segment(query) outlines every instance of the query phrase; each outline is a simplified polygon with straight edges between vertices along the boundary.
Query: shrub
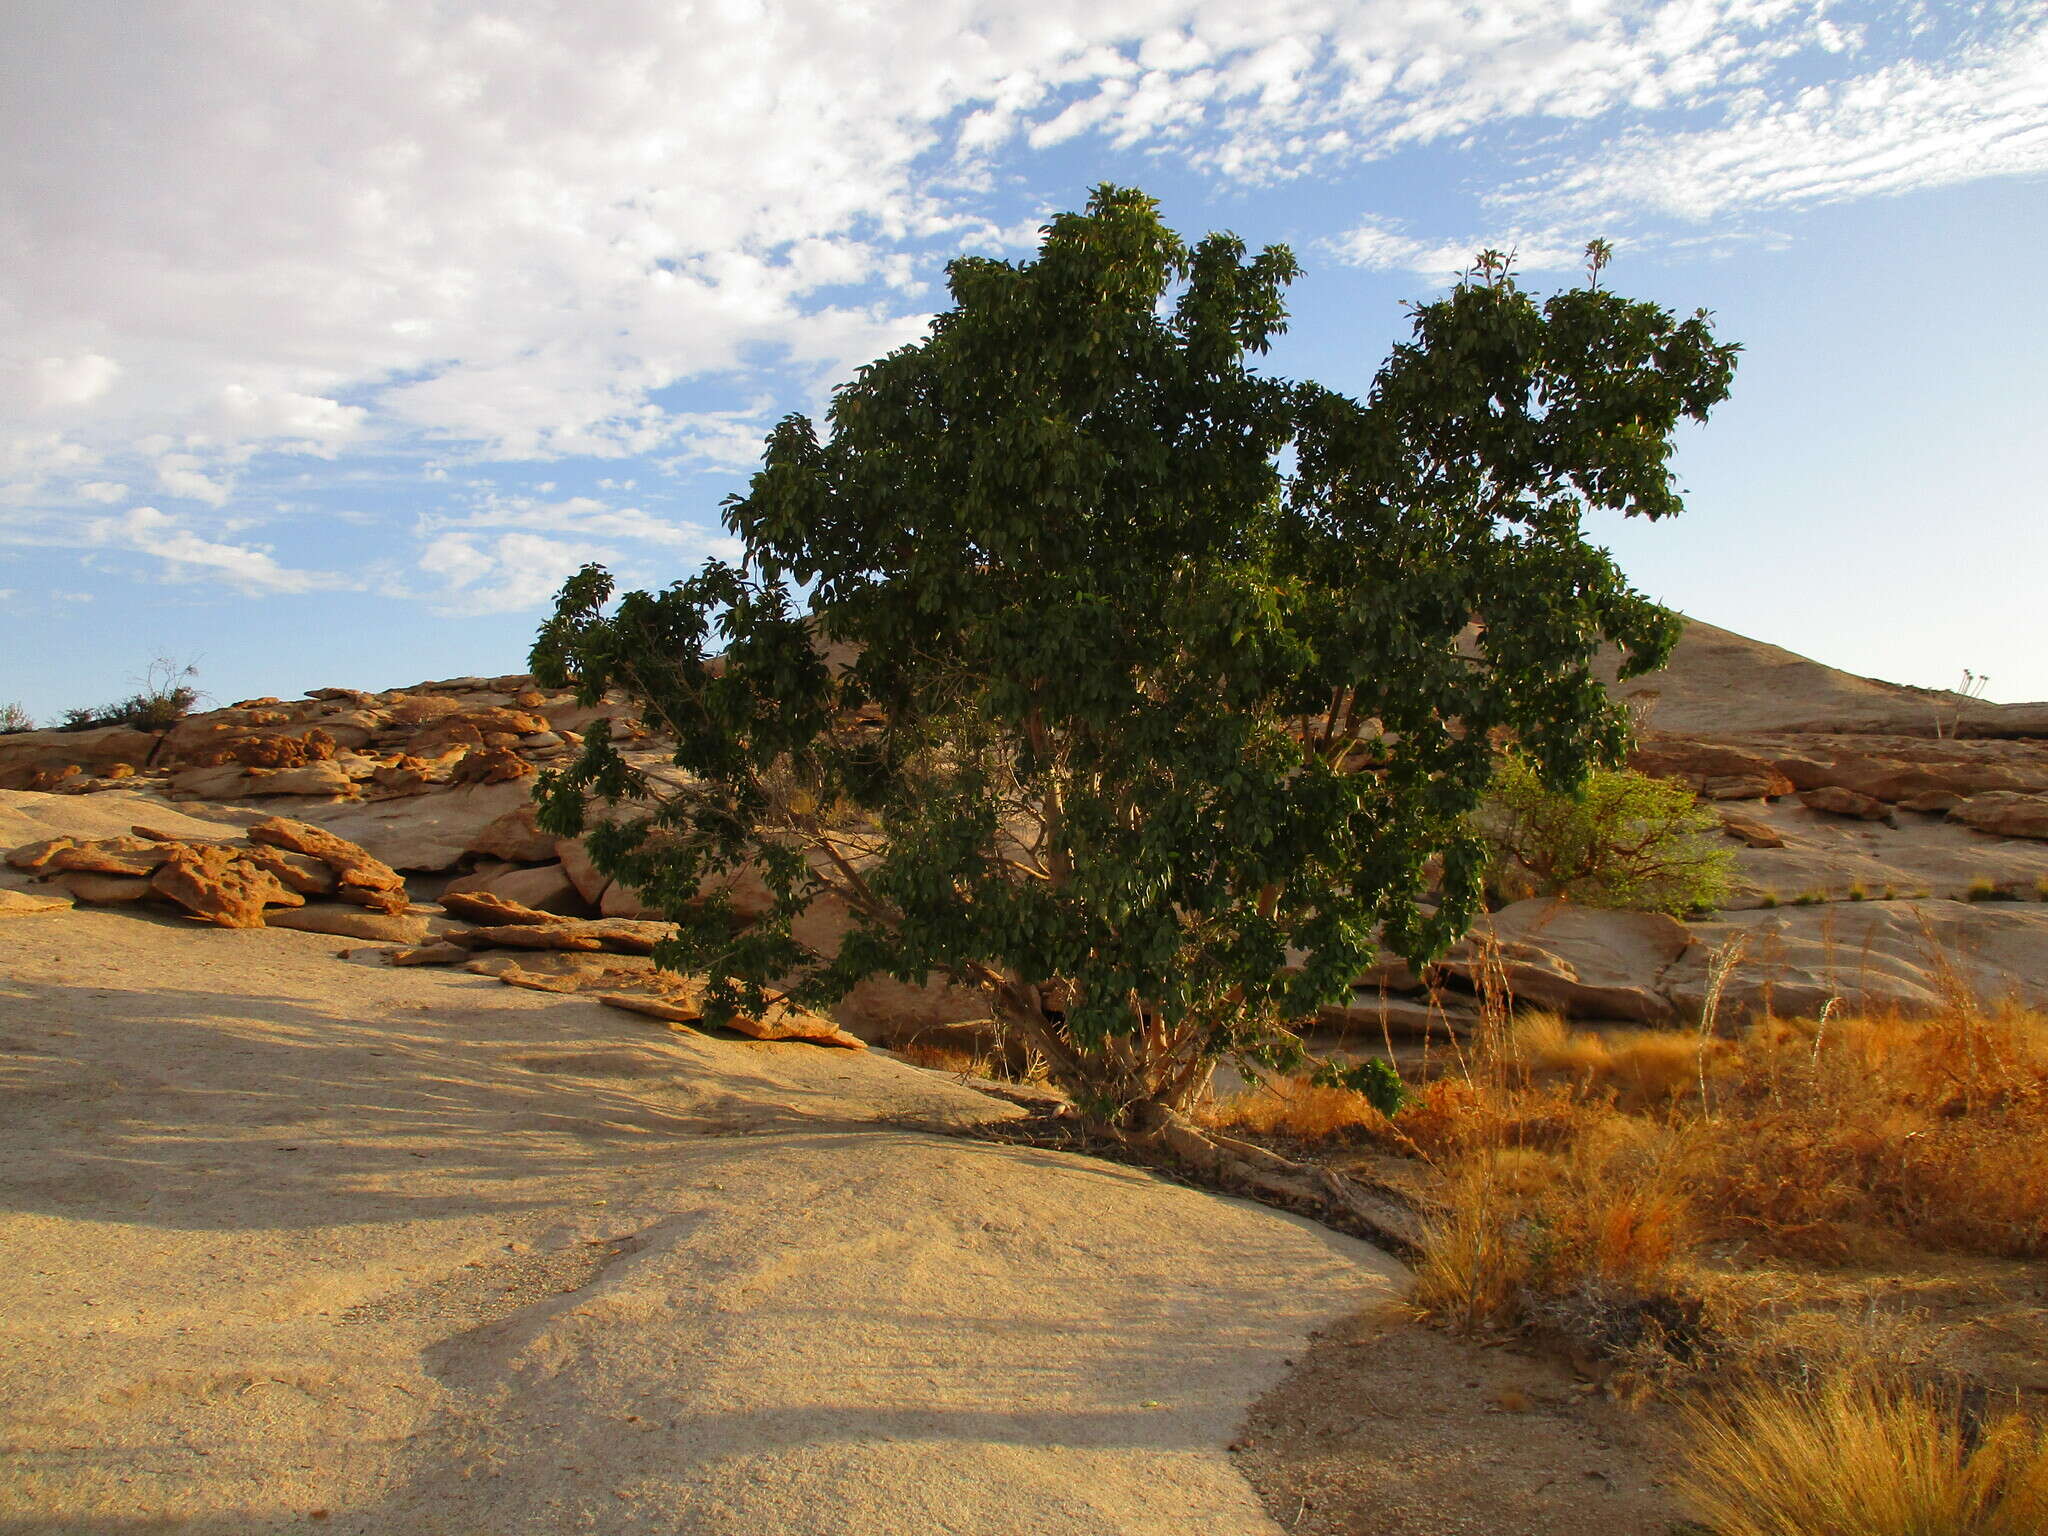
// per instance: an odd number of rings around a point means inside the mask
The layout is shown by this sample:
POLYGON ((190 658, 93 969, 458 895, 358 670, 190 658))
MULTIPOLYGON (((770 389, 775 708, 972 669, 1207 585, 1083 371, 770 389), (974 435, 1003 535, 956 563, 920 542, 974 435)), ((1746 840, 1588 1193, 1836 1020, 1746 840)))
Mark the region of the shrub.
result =
POLYGON ((1501 896, 1554 895, 1591 907, 1684 912, 1714 907, 1727 895, 1734 855, 1713 841, 1720 822, 1684 784, 1628 770, 1592 769, 1579 793, 1571 793, 1546 783, 1534 765, 1511 753, 1497 770, 1490 799, 1477 818, 1493 854, 1489 883, 1501 896))
POLYGON ((0 704, 0 734, 13 734, 36 729, 34 719, 17 703, 0 704))
POLYGON ((189 713, 202 695, 187 681, 198 672, 193 662, 180 663, 164 655, 151 661, 140 680, 140 690, 121 701, 95 709, 77 708, 65 710, 59 730, 72 731, 118 726, 157 731, 166 730, 189 713))

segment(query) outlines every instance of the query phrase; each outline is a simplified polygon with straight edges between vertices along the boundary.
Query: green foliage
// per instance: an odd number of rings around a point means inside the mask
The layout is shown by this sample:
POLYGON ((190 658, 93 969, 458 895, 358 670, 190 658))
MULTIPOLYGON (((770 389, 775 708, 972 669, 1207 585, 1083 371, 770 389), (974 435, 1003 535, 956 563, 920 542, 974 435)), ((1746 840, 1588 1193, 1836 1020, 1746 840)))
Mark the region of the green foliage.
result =
POLYGON ((1398 1114, 1408 1103, 1410 1095, 1396 1068, 1383 1058, 1374 1057, 1348 1067, 1326 1062, 1319 1066, 1310 1078, 1314 1086, 1342 1088, 1362 1095, 1382 1114, 1390 1118, 1398 1114))
POLYGON ((952 303, 923 339, 867 366, 833 397, 828 433, 797 415, 775 427, 749 489, 724 509, 744 552, 657 592, 615 596, 610 574, 590 566, 567 583, 531 654, 536 676, 592 700, 618 687, 675 740, 686 787, 656 790, 594 726, 575 765, 541 779, 542 825, 562 836, 583 832, 591 796, 616 808, 587 837, 597 868, 639 887, 682 924, 660 961, 711 975, 713 1010, 741 1006, 772 978, 821 1007, 871 973, 976 984, 1064 1082, 1111 1112, 1185 1101, 1220 1053, 1286 1066, 1301 1054, 1285 1023, 1341 996, 1384 939, 1417 959, 1461 935, 1477 908, 1485 852, 1468 821, 1492 774, 1491 738, 1510 731, 1559 783, 1621 755, 1627 726, 1589 666, 1603 642, 1621 646, 1630 676, 1663 662, 1678 620, 1633 591, 1580 525, 1588 506, 1657 518, 1681 509, 1666 466, 1673 427, 1725 398, 1734 359, 1705 323, 1588 287, 1536 302, 1491 258, 1448 296, 1423 306, 1364 401, 1253 368, 1281 328, 1294 257, 1219 234, 1186 246, 1139 192, 1101 187, 1085 212, 1053 219, 1034 262, 961 258, 948 267, 952 303), (844 903, 851 929, 832 954, 803 943, 791 923, 821 896, 844 903), (741 927, 719 885, 751 867, 773 902, 741 927), (843 676, 820 657, 826 639, 852 648, 843 676))
POLYGON ((1624 769, 1593 769, 1576 791, 1551 787, 1534 764, 1511 753, 1497 771, 1491 796, 1478 818, 1493 851, 1490 881, 1501 896, 1558 895, 1584 906, 1679 913, 1712 908, 1726 897, 1733 861, 1732 853, 1717 845, 1718 819, 1685 784, 1624 769))

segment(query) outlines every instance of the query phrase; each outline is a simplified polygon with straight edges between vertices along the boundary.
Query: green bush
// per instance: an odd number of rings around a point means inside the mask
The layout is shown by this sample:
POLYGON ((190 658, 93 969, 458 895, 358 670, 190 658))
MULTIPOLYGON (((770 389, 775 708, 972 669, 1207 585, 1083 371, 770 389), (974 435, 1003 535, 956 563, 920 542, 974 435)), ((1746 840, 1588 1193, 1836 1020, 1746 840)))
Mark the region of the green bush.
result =
POLYGON ((1685 784, 1628 770, 1592 769, 1582 791, 1576 795, 1549 788, 1528 761, 1512 754, 1501 762, 1478 822, 1492 852, 1488 885, 1498 897, 1560 896, 1584 906, 1680 913, 1715 908, 1727 895, 1734 855, 1714 842, 1719 820, 1685 784))
POLYGON ((196 666, 160 656, 151 662, 141 680, 142 690, 118 702, 98 708, 73 708, 65 711, 58 730, 73 731, 119 726, 158 731, 166 730, 189 714, 202 695, 185 680, 196 675, 196 666))

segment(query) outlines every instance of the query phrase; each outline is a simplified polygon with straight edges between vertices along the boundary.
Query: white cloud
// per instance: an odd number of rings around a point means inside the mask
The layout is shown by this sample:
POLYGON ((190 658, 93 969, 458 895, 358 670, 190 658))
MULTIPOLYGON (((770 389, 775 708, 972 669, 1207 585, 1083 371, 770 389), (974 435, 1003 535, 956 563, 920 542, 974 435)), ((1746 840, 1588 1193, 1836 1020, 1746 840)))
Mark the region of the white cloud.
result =
POLYGON ((85 500, 105 504, 112 504, 126 499, 129 493, 127 485, 106 481, 90 481, 78 485, 75 489, 78 496, 85 500))
POLYGON ((1370 269, 1407 271, 1442 281, 1472 268, 1476 254, 1488 248, 1512 255, 1516 268, 1522 272, 1556 271, 1581 266, 1585 259, 1585 243, 1557 230, 1532 231, 1511 229, 1482 236, 1424 239, 1404 233, 1400 227, 1383 220, 1369 219, 1324 244, 1341 261, 1370 269))
MULTIPOLYGON (((500 0, 487 11, 362 0, 129 7, 52 2, 0 8, 0 51, 26 63, 0 97, 0 137, 37 150, 0 157, 0 307, 11 337, 0 367, 0 407, 59 412, 65 432, 0 446, 10 501, 88 474, 222 507, 257 449, 333 457, 365 444, 440 444, 449 459, 662 455, 703 467, 744 467, 759 450, 749 421, 667 409, 661 392, 684 380, 729 375, 753 390, 763 358, 788 358, 814 391, 919 331, 911 300, 936 258, 962 247, 1029 243, 1038 222, 1002 227, 974 189, 1015 185, 997 155, 1087 137, 1157 151, 1213 179, 1263 181, 1502 128, 1523 134, 1598 122, 1613 152, 1546 170, 1542 145, 1495 221, 1530 267, 1576 253, 1584 230, 1626 234, 1642 212, 1699 217, 2048 167, 2042 29, 2017 5, 1982 13, 1977 52, 1957 63, 1863 63, 1874 44, 1824 0, 1151 0, 942 0, 858 8, 810 0, 690 8, 648 0, 500 0), (1802 59, 1848 77, 1800 94, 1802 59), (1708 127, 1677 133, 1651 117, 1677 108, 1708 127), (864 282, 883 296, 864 305, 842 291, 864 282)), ((1339 243, 1349 259, 1443 273, 1463 264, 1476 242, 1364 224, 1339 243)))
POLYGON ((608 551, 525 533, 506 533, 488 541, 469 534, 449 533, 432 540, 418 557, 418 569, 439 580, 442 590, 438 610, 444 614, 466 616, 539 609, 550 601, 567 577, 589 561, 610 559, 608 551))
POLYGON ((1772 210, 1917 190, 1987 177, 2048 174, 2048 23, 1941 66, 1911 59, 1782 98, 1747 97, 1716 127, 1683 133, 1631 130, 1612 150, 1530 178, 1504 194, 1502 202, 1615 220, 1649 210, 1698 223, 1753 210, 1772 210))
POLYGON ((180 578, 211 574, 250 595, 287 594, 350 584, 333 574, 283 568, 267 550, 258 547, 209 541, 179 525, 178 520, 152 506, 139 506, 117 519, 97 519, 87 531, 94 542, 150 555, 167 563, 180 578))
MULTIPOLYGON (((553 502, 489 492, 469 511, 456 517, 433 515, 422 519, 422 527, 431 533, 445 528, 500 529, 563 535, 585 540, 624 539, 661 546, 707 548, 718 536, 699 524, 661 517, 634 506, 615 507, 591 497, 576 496, 553 502)), ((447 559, 460 563, 466 542, 448 546, 447 559)))

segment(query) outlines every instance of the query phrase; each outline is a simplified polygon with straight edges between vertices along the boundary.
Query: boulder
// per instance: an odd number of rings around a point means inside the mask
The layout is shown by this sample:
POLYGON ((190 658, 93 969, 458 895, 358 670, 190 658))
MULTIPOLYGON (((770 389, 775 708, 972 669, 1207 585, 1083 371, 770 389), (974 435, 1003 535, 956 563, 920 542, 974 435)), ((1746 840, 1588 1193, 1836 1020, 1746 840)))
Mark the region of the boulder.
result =
POLYGON ((303 766, 274 769, 253 768, 246 770, 246 781, 241 794, 247 796, 346 797, 354 794, 354 782, 341 764, 330 760, 310 762, 303 766))
POLYGON ((2048 795, 2007 792, 1994 792, 1974 796, 1949 812, 1949 818, 1982 833, 2011 838, 2048 839, 2048 795))
POLYGON ((507 745, 498 744, 473 748, 464 754, 451 775, 451 781, 458 784, 496 785, 517 782, 536 773, 536 767, 507 745))
POLYGON ((178 845, 150 879, 152 891, 186 908, 193 915, 222 927, 251 928, 264 926, 266 906, 298 907, 304 898, 227 847, 178 845))
POLYGON ((1402 1040, 1466 1038, 1477 1028, 1478 1016, 1469 999, 1440 994, 1435 1001, 1383 994, 1378 996, 1360 995, 1350 1004, 1327 1005, 1317 1011, 1312 1028, 1317 1035, 1335 1035, 1339 1043, 1371 1044, 1379 1042, 1383 1035, 1402 1040))
POLYGON ((11 867, 33 873, 45 872, 59 853, 78 846, 78 840, 70 837, 59 836, 18 846, 6 853, 6 863, 11 867))
POLYGON ((536 820, 538 807, 528 800, 497 818, 481 829, 471 841, 468 851, 517 864, 533 864, 556 860, 554 835, 539 830, 536 820))
POLYGON ((1810 809, 1834 815, 1873 821, 1890 821, 1892 814, 1890 806, 1873 797, 1838 785, 1827 785, 1801 792, 1799 798, 1810 809))
POLYGON ((483 829, 527 800, 529 786, 520 782, 483 786, 462 786, 404 798, 352 803, 309 809, 305 818, 355 844, 396 870, 432 872, 446 870, 459 863, 483 829))
POLYGON ((1726 833, 1752 848, 1783 848, 1787 842, 1784 834, 1774 827, 1754 818, 1723 811, 1720 815, 1722 827, 1726 833))
POLYGON ((86 775, 99 775, 116 763, 145 764, 151 761, 161 739, 158 733, 136 730, 126 726, 113 726, 81 731, 29 731, 0 735, 0 789, 28 788, 34 774, 73 767, 86 775))
POLYGON ((337 877, 336 894, 344 900, 390 913, 402 912, 406 904, 404 880, 398 872, 357 845, 320 826, 290 818, 273 817, 249 826, 247 834, 251 842, 302 855, 327 865, 337 877))
POLYGON ((1684 781, 1704 798, 1716 800, 1763 799, 1791 793, 1795 785, 1767 757, 1748 749, 1731 745, 1683 738, 1656 738, 1644 742, 1631 756, 1630 765, 1641 773, 1684 781))
POLYGON ((72 898, 67 894, 57 894, 0 889, 0 917, 14 917, 66 910, 73 906, 72 898))
POLYGON ((470 892, 487 893, 543 913, 572 917, 586 917, 592 914, 590 904, 585 902, 558 862, 529 868, 510 867, 499 865, 463 877, 444 888, 443 894, 470 892))
POLYGON ((117 905, 141 900, 150 894, 150 880, 144 877, 111 875, 87 872, 72 872, 58 875, 51 883, 80 903, 88 905, 117 905))
POLYGON ((580 989, 595 987, 615 989, 642 985, 647 974, 655 969, 652 960, 643 956, 561 951, 486 952, 469 959, 463 968, 472 973, 495 976, 508 969, 576 978, 580 989))
MULTIPOLYGON (((758 1015, 737 1014, 721 1026, 760 1041, 820 1044, 851 1049, 865 1049, 865 1042, 819 1015, 772 994, 767 1007, 758 1015)), ((595 993, 593 999, 605 1005, 677 1023, 707 1027, 701 1004, 701 989, 682 978, 661 993, 595 993)))
POLYGON ((266 926, 416 947, 422 945, 430 935, 425 917, 369 911, 343 905, 321 903, 306 906, 294 911, 269 913, 266 918, 266 926))
POLYGON ((190 768, 174 773, 168 782, 168 791, 172 798, 218 801, 242 798, 246 793, 246 786, 249 781, 247 771, 236 764, 221 766, 190 768))
POLYGON ((61 871, 135 877, 148 876, 166 861, 182 843, 163 843, 132 836, 82 841, 55 852, 48 862, 47 868, 61 871))
POLYGON ((555 923, 536 925, 515 923, 479 927, 448 934, 449 941, 468 949, 501 948, 536 949, 555 949, 595 952, 605 947, 597 936, 580 931, 583 924, 555 923))
POLYGON ((1489 939, 1496 943, 1504 981, 1515 1002, 1553 1009, 1570 1017, 1656 1023, 1672 1020, 1677 1010, 1659 986, 1664 973, 1694 942, 1687 925, 1665 914, 1594 909, 1540 897, 1512 904, 1475 924, 1474 935, 1453 948, 1440 968, 1478 991, 1489 939))
POLYGON ((484 891, 461 891, 451 888, 442 893, 441 905, 452 916, 484 924, 540 925, 570 921, 555 914, 529 908, 518 902, 484 891))
POLYGON ((320 859, 257 842, 243 854, 251 862, 268 871, 288 887, 304 895, 327 896, 335 893, 339 884, 339 875, 333 867, 320 859))
POLYGON ((439 965, 461 964, 469 959, 469 951, 457 945, 441 942, 412 947, 400 948, 389 952, 388 963, 397 966, 439 965))

